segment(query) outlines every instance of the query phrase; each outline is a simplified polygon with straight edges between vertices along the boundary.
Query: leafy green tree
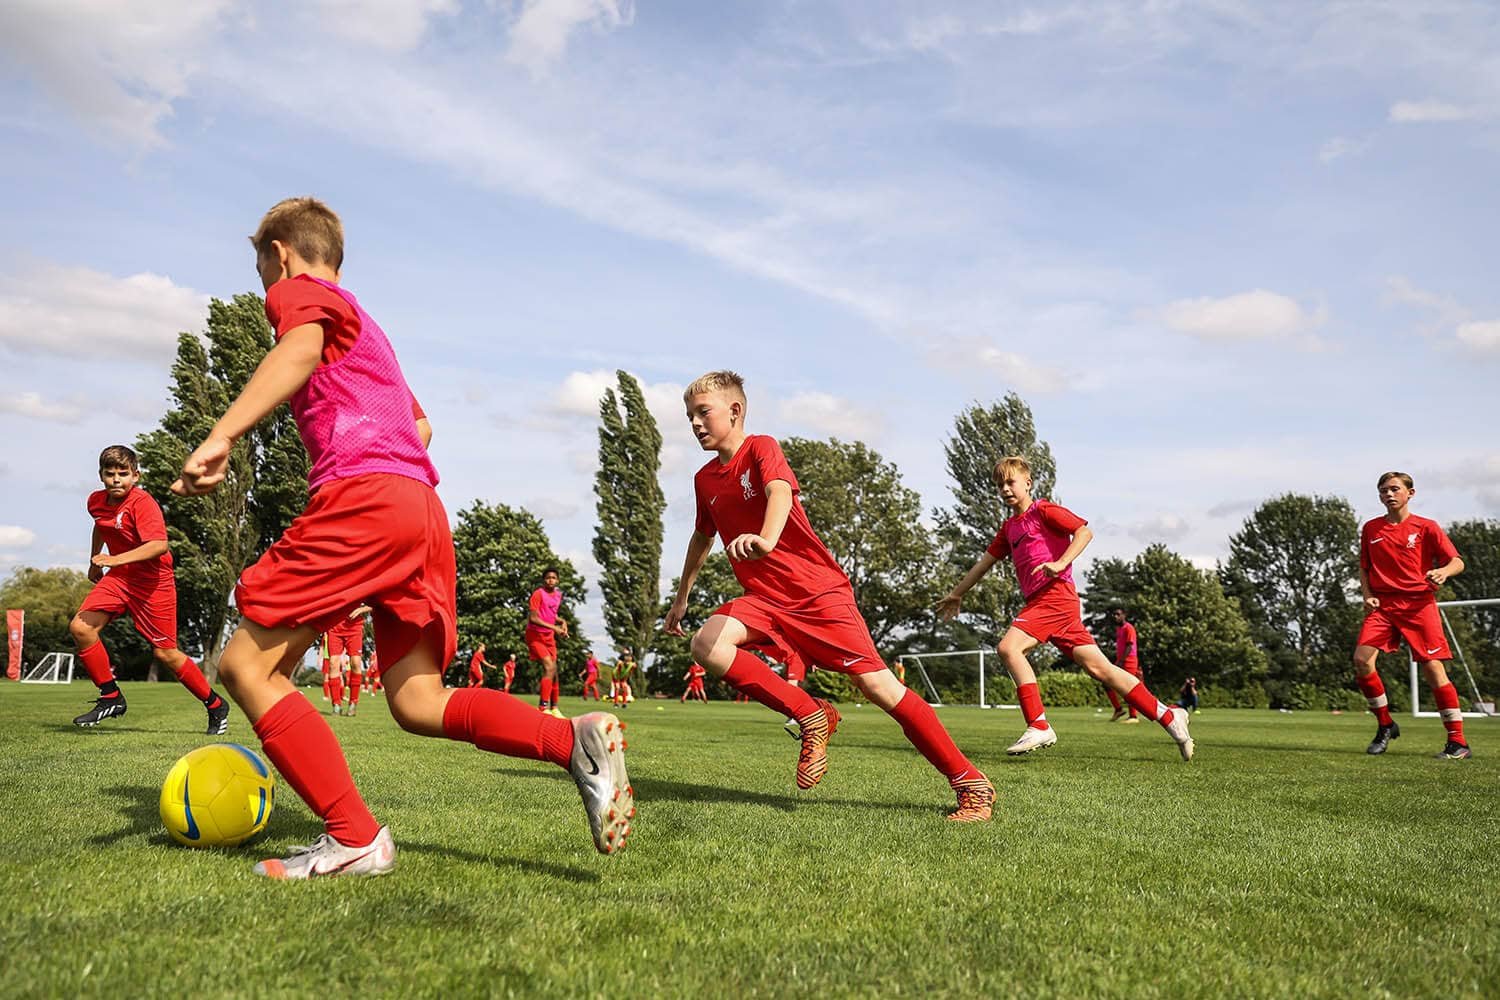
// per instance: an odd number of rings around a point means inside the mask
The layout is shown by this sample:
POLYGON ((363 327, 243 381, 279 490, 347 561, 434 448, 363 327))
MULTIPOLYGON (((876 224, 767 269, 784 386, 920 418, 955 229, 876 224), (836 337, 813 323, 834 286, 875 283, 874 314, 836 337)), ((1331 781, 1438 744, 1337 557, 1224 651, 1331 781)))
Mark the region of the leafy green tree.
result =
MULTIPOLYGON (((1002 400, 986 405, 974 403, 957 415, 953 435, 943 444, 954 504, 935 513, 946 572, 937 589, 944 592, 970 568, 994 536, 1007 514, 993 481, 993 467, 1004 455, 1022 455, 1032 468, 1033 496, 1055 499, 1056 467, 1049 445, 1038 437, 1030 408, 1018 395, 1009 392, 1002 400)), ((932 625, 931 640, 936 647, 971 648, 970 636, 989 637, 986 644, 995 643, 1021 605, 1019 588, 1009 567, 998 567, 965 597, 962 611, 952 624, 932 625)))
MULTIPOLYGON (((23 670, 32 666, 50 652, 72 652, 75 646, 67 625, 92 587, 84 571, 63 568, 41 569, 20 565, 0 586, 0 610, 20 609, 25 611, 22 657, 23 670)), ((128 618, 122 617, 112 622, 101 634, 117 677, 125 681, 145 678, 154 662, 150 645, 134 630, 128 618)), ((75 676, 82 676, 81 666, 75 664, 75 676)))
POLYGON ((200 658, 211 678, 235 616, 231 604, 233 587, 242 570, 256 560, 306 505, 308 461, 288 405, 280 406, 234 447, 226 480, 209 496, 181 498, 168 491, 190 450, 198 444, 242 388, 274 342, 260 296, 244 293, 228 301, 211 300, 205 342, 192 334, 180 333, 171 391, 173 402, 156 429, 137 438, 136 447, 143 465, 142 485, 163 507, 175 566, 183 647, 200 658))
POLYGON ((529 611, 529 600, 548 566, 556 566, 565 597, 558 616, 569 624, 569 636, 558 638, 558 677, 566 681, 581 668, 591 645, 579 627, 574 607, 586 600, 585 581, 570 562, 556 555, 540 520, 528 511, 501 504, 490 505, 478 500, 459 513, 453 534, 456 556, 459 659, 449 666, 449 680, 455 682, 467 672, 467 654, 484 642, 489 662, 500 664, 508 652, 517 654, 517 683, 524 691, 540 679, 539 666, 528 663, 523 638, 529 611))
MULTIPOLYGON (((1451 580, 1449 584, 1457 600, 1475 600, 1500 597, 1500 519, 1458 521, 1449 526, 1448 535, 1466 564, 1464 572, 1451 580)), ((1472 609, 1471 615, 1491 646, 1500 648, 1500 606, 1472 609)))
POLYGON ((1267 669, 1267 658, 1251 637, 1250 629, 1237 602, 1226 596, 1214 572, 1199 569, 1161 544, 1152 545, 1132 560, 1103 559, 1092 564, 1087 574, 1085 595, 1087 625, 1113 659, 1115 624, 1107 617, 1111 606, 1124 607, 1137 630, 1139 658, 1149 686, 1167 701, 1187 676, 1196 676, 1202 684, 1238 688, 1262 682, 1267 669))
POLYGON ((825 441, 789 438, 781 445, 798 478, 802 502, 813 526, 851 580, 855 599, 879 648, 896 635, 925 623, 937 598, 937 553, 931 534, 921 525, 921 495, 903 484, 899 470, 861 442, 845 443, 833 438, 825 441))
POLYGON ((1293 684, 1311 684, 1326 687, 1343 687, 1352 682, 1349 662, 1362 614, 1361 606, 1354 598, 1358 581, 1357 522, 1348 501, 1340 497, 1288 494, 1263 502, 1230 540, 1230 557, 1221 569, 1225 591, 1239 600, 1255 635, 1265 643, 1269 656, 1273 704, 1293 684))
POLYGON ((601 568, 600 585, 605 601, 604 614, 606 630, 616 647, 629 647, 640 655, 652 645, 661 599, 660 584, 665 498, 658 478, 662 438, 637 380, 624 371, 617 371, 618 391, 607 389, 600 404, 599 466, 595 479, 598 521, 591 549, 601 568))

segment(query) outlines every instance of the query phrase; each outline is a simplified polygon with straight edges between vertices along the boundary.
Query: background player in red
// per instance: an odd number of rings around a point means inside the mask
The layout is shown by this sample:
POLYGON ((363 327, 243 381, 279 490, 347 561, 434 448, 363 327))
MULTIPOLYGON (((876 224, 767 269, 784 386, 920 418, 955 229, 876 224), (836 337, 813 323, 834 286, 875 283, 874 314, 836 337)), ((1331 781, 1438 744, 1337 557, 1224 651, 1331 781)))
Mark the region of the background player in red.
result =
POLYGON ((515 654, 512 652, 507 654, 507 659, 502 665, 503 683, 503 692, 509 693, 513 684, 515 676, 516 666, 515 654))
MULTIPOLYGON (((361 605, 350 612, 347 618, 333 627, 325 636, 330 662, 336 666, 343 693, 347 695, 347 704, 344 709, 344 713, 351 716, 356 714, 363 677, 363 652, 365 620, 371 609, 366 605, 361 605)), ((339 710, 339 703, 335 700, 335 715, 339 710)))
POLYGON ((558 616, 563 595, 559 588, 559 573, 553 566, 544 570, 541 587, 534 591, 528 603, 528 618, 524 637, 530 659, 541 666, 542 674, 540 682, 539 708, 560 719, 563 715, 557 705, 560 691, 557 676, 557 638, 568 634, 568 623, 558 616))
MULTIPOLYGON (((1117 606, 1111 609, 1110 615, 1116 626, 1115 643, 1115 665, 1136 678, 1143 681, 1143 674, 1139 665, 1137 633, 1135 627, 1127 619, 1127 615, 1123 607, 1117 606)), ((1137 708, 1133 705, 1123 705, 1119 694, 1107 686, 1106 690, 1114 711, 1110 721, 1118 721, 1128 711, 1127 723, 1139 724, 1137 708)))
POLYGON ((380 679, 380 666, 378 656, 378 650, 371 652, 367 665, 366 674, 370 692, 377 692, 383 691, 383 686, 380 679))
POLYGON ((332 682, 331 677, 332 667, 329 649, 329 638, 326 632, 318 636, 316 645, 321 663, 323 700, 332 701, 332 682))
POLYGON ((168 669, 207 708, 207 734, 221 735, 227 732, 228 704, 212 690, 197 665, 178 649, 176 590, 167 532, 159 504, 138 485, 140 475, 136 453, 125 445, 106 447, 99 457, 99 477, 104 488, 89 495, 87 509, 94 522, 88 578, 94 585, 69 624, 80 661, 99 691, 94 707, 73 720, 78 727, 92 727, 111 717, 125 715, 127 708, 99 633, 114 618, 128 613, 136 630, 151 644, 156 661, 168 669))
POLYGON ((587 701, 591 692, 595 701, 602 700, 598 685, 599 663, 592 651, 590 651, 583 670, 579 675, 583 682, 582 699, 587 701))
POLYGON ((1378 721, 1377 734, 1366 750, 1371 755, 1384 753, 1400 731, 1390 713, 1383 683, 1376 669, 1378 651, 1395 652, 1404 637, 1430 686, 1447 732, 1447 741, 1438 758, 1465 759, 1472 755, 1465 736, 1457 692, 1449 680, 1443 663, 1452 658, 1436 603, 1436 590, 1466 567, 1438 522, 1409 512, 1409 503, 1416 490, 1411 475, 1395 471, 1382 474, 1376 486, 1386 513, 1363 524, 1360 539, 1360 582, 1366 613, 1353 657, 1357 683, 1378 721))
POLYGON ((827 769, 826 745, 839 720, 833 706, 784 681, 745 647, 773 643, 821 665, 848 674, 866 698, 893 716, 919 751, 949 781, 959 800, 950 820, 970 821, 990 818, 995 792, 986 777, 959 751, 929 705, 899 683, 881 660, 855 602, 849 579, 813 530, 799 499, 797 481, 774 437, 746 435, 747 402, 741 376, 725 370, 700 376, 684 393, 687 418, 702 450, 717 453, 695 476, 697 514, 677 594, 664 622, 667 633, 681 635, 690 590, 719 536, 745 594, 721 606, 691 639, 693 658, 715 675, 799 724, 801 748, 796 775, 798 787, 812 788, 827 769))
POLYGON ((1123 696, 1128 703, 1159 723, 1178 744, 1183 760, 1191 760, 1195 746, 1189 734, 1186 713, 1176 712, 1155 698, 1143 683, 1108 660, 1082 622, 1080 601, 1072 580, 1071 565, 1093 537, 1085 521, 1064 507, 1031 496, 1032 482, 1029 465, 1017 455, 1000 459, 993 473, 1002 500, 1011 512, 989 547, 951 593, 938 602, 937 612, 947 620, 959 613, 962 597, 1001 559, 1009 555, 1015 567, 1025 603, 997 647, 1014 683, 1028 728, 1005 752, 1015 756, 1057 743, 1057 737, 1046 717, 1027 652, 1042 642, 1050 642, 1093 677, 1123 696))
POLYGON ((242 573, 235 594, 243 618, 219 662, 226 687, 252 722, 267 755, 291 787, 324 823, 325 831, 312 845, 260 863, 254 871, 267 877, 297 879, 346 874, 379 875, 394 869, 396 849, 390 831, 375 820, 359 794, 333 729, 289 680, 293 669, 318 632, 340 621, 364 598, 371 606, 391 714, 403 730, 452 739, 510 756, 550 761, 570 771, 581 793, 596 850, 610 854, 628 837, 634 797, 625 770, 619 720, 602 712, 558 721, 503 693, 481 688, 445 689, 441 678, 456 649, 456 567, 448 517, 435 491, 438 478, 418 429, 415 405, 388 338, 339 280, 344 235, 338 217, 314 198, 294 198, 273 206, 252 238, 275 344, 202 444, 189 455, 173 491, 186 495, 206 494, 224 480, 236 442, 279 405, 288 400, 309 457, 309 504, 257 562, 242 573))
POLYGON ((485 682, 484 669, 495 669, 494 665, 488 662, 485 658, 486 644, 480 643, 472 655, 469 666, 468 683, 469 687, 484 686, 485 682))
POLYGON ((700 664, 693 663, 683 677, 688 683, 680 699, 680 703, 684 703, 688 698, 692 697, 705 703, 708 701, 704 684, 704 678, 707 672, 700 664))

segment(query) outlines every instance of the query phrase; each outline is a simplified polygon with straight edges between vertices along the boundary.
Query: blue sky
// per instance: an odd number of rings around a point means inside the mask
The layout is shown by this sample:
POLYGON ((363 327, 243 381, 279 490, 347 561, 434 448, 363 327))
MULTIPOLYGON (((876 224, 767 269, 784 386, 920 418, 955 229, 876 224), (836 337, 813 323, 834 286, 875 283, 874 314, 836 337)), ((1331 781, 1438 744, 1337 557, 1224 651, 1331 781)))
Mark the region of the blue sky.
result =
POLYGON ((948 501, 940 444, 964 403, 1021 392, 1059 461, 1059 498, 1091 520, 1099 535, 1090 555, 1130 555, 1154 540, 1209 565, 1256 501, 1287 490, 1342 494, 1374 516, 1374 476, 1394 466, 1417 476, 1419 510, 1445 520, 1500 515, 1500 297, 1492 277, 1500 140, 1500 10, 1490 3, 1130 2, 988 3, 312 0, 296 7, 241 0, 21 0, 0 7, 0 205, 9 235, 0 257, 0 564, 84 565, 89 532, 82 506, 102 445, 131 440, 160 416, 175 332, 201 328, 207 298, 258 289, 245 236, 279 197, 315 193, 344 215, 348 241, 344 280, 388 331, 437 430, 433 448, 450 512, 477 498, 524 505, 543 516, 556 546, 591 575, 596 398, 617 366, 644 381, 667 440, 663 479, 670 506, 664 577, 675 574, 690 521, 690 474, 701 459, 680 415, 680 386, 707 368, 734 367, 748 376, 753 431, 864 439, 896 463, 931 508, 948 501))

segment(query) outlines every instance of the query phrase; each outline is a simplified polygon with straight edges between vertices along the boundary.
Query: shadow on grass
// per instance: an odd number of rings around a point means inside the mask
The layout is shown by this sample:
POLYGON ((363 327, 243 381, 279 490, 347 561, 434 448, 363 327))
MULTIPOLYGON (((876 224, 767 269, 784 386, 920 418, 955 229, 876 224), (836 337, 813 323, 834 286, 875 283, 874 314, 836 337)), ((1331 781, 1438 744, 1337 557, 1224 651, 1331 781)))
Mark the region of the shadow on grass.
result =
POLYGON ((96 846, 110 846, 125 838, 136 836, 145 836, 153 843, 163 844, 171 842, 161 823, 159 808, 160 788, 149 786, 117 785, 99 790, 102 794, 118 800, 121 815, 128 825, 120 829, 100 833, 89 839, 89 843, 96 846))
POLYGON ((454 860, 492 867, 508 867, 524 873, 543 874, 575 883, 598 883, 601 877, 595 872, 534 859, 482 854, 443 844, 397 840, 398 857, 403 852, 438 855, 454 860))
POLYGON ((104 725, 92 727, 81 727, 68 723, 47 723, 42 728, 55 733, 84 733, 101 736, 108 734, 141 733, 154 731, 149 729, 130 725, 104 725))

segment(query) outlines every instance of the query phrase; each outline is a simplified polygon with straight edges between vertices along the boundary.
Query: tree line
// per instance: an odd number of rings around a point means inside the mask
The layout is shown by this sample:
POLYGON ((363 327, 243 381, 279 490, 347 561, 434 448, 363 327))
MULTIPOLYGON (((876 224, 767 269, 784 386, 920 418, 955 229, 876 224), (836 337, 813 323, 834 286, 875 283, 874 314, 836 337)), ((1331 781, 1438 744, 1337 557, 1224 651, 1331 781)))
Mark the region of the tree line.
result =
MULTIPOLYGON (((1200 678, 1207 704, 1358 708, 1349 662, 1362 613, 1357 590, 1357 518, 1344 498, 1290 493, 1263 501, 1229 540, 1229 556, 1213 569, 1201 569, 1160 543, 1129 559, 1096 559, 1080 582, 1089 627, 1111 653, 1110 606, 1126 607, 1139 629, 1141 660, 1155 689, 1166 693, 1190 675, 1200 678)), ((931 607, 991 540, 1004 514, 990 475, 999 456, 1022 453, 1033 467, 1034 495, 1058 500, 1056 463, 1024 400, 1014 393, 963 408, 943 444, 951 503, 929 512, 895 466, 862 441, 783 439, 809 517, 845 571, 879 648, 891 659, 905 652, 993 647, 1022 602, 1012 573, 993 573, 966 597, 963 612, 951 622, 938 622, 931 607)), ((638 381, 622 370, 600 400, 593 556, 599 566, 605 636, 597 647, 577 624, 576 605, 586 600, 586 579, 554 550, 541 519, 519 506, 476 500, 455 517, 460 657, 450 668, 455 682, 467 668, 467 654, 483 641, 492 664, 516 652, 522 691, 533 683, 522 645, 527 600, 547 565, 559 568, 571 633, 559 645, 560 676, 569 683, 591 647, 605 660, 627 647, 646 663, 645 686, 674 686, 691 661, 686 641, 661 634, 664 495, 659 479, 662 438, 638 381)), ((171 373, 171 403, 159 424, 134 442, 143 466, 142 485, 163 505, 176 564, 183 645, 211 670, 233 626, 232 590, 239 573, 263 552, 305 504, 307 460, 288 408, 283 405, 236 446, 227 482, 206 498, 179 498, 166 490, 189 450, 242 387, 273 342, 260 296, 247 294, 210 304, 204 337, 181 333, 171 373)), ((28 608, 28 659, 70 646, 65 625, 89 586, 81 570, 19 568, 0 587, 0 605, 28 608)), ((1470 520, 1447 526, 1469 569, 1440 593, 1441 599, 1500 596, 1500 521, 1470 520)), ((1450 612, 1449 619, 1484 692, 1500 689, 1500 608, 1450 612)), ((718 552, 704 568, 691 595, 689 622, 699 621, 740 591, 725 556, 718 552)), ((123 677, 149 671, 149 649, 118 622, 107 636, 123 677)), ((974 695, 973 665, 931 665, 929 670, 949 701, 974 695)), ((1405 658, 1392 655, 1381 663, 1394 699, 1404 692, 1405 658)), ((831 695, 844 693, 840 677, 818 671, 810 682, 831 695)), ((1077 672, 1043 647, 1037 666, 1077 672)))

